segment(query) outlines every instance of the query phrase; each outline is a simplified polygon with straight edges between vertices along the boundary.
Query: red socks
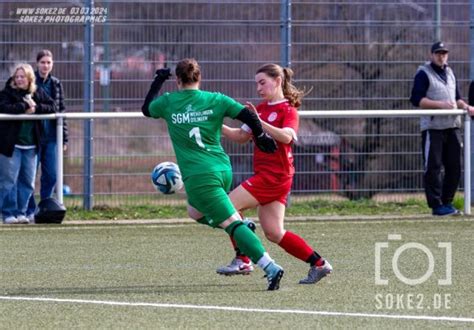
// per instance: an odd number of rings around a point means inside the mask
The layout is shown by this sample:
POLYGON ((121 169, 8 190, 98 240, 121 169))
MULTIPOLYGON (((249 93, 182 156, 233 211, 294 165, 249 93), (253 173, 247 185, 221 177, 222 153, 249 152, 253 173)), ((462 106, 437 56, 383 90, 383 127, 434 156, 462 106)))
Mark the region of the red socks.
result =
POLYGON ((304 239, 297 235, 287 230, 280 242, 279 245, 281 247, 287 252, 293 256, 299 259, 312 265, 320 266, 324 264, 324 259, 319 256, 313 249, 304 239))
MULTIPOLYGON (((287 230, 280 242, 279 245, 282 248, 288 253, 293 256, 313 266, 313 265, 320 266, 324 265, 324 259, 316 253, 313 249, 304 239, 297 235, 287 230)), ((249 263, 250 261, 249 257, 243 255, 237 247, 235 240, 231 236, 230 238, 233 246, 236 253, 236 258, 241 259, 244 263, 249 263)))

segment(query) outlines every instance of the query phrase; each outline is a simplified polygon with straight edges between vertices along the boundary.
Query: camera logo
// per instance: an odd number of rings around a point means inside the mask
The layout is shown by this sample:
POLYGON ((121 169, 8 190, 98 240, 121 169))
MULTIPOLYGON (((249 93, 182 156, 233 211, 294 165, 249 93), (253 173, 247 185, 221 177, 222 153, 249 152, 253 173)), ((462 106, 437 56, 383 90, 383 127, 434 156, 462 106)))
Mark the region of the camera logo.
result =
MULTIPOLYGON (((416 242, 411 242, 400 245, 393 254, 391 263, 393 272, 398 280, 408 285, 412 286, 424 283, 426 281, 432 276, 435 268, 435 259, 433 253, 426 245, 416 242), (424 253, 428 261, 425 273, 417 278, 412 278, 406 277, 400 269, 399 264, 399 259, 402 254, 411 249, 415 249, 424 253)), ((381 267, 382 258, 384 250, 389 248, 389 241, 401 241, 402 237, 398 234, 388 234, 388 242, 375 242, 375 285, 388 285, 389 281, 388 278, 383 278, 381 267)), ((450 242, 438 242, 437 247, 444 250, 445 262, 445 278, 438 279, 438 285, 452 285, 452 247, 450 242)))

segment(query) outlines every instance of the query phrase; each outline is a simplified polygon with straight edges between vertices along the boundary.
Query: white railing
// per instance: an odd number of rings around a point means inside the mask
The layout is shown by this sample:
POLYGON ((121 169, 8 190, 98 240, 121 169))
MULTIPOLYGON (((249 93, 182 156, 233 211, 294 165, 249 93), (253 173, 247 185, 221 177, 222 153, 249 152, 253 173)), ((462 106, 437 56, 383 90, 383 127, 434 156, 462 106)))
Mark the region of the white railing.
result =
MULTIPOLYGON (((471 214, 471 184, 470 143, 471 139, 470 135, 471 117, 463 110, 454 110, 450 109, 442 110, 350 110, 336 111, 332 110, 310 111, 299 111, 300 118, 383 118, 392 117, 396 118, 405 117, 435 116, 448 115, 462 115, 464 118, 464 212, 467 216, 471 214)), ((83 112, 79 113, 62 113, 43 115, 14 115, 0 114, 0 120, 32 120, 57 119, 57 141, 58 145, 63 145, 63 119, 74 120, 100 119, 107 118, 111 119, 130 118, 147 118, 140 112, 102 113, 98 112, 94 113, 83 112)), ((63 148, 57 148, 58 152, 57 163, 57 197, 59 202, 63 204, 63 148)))

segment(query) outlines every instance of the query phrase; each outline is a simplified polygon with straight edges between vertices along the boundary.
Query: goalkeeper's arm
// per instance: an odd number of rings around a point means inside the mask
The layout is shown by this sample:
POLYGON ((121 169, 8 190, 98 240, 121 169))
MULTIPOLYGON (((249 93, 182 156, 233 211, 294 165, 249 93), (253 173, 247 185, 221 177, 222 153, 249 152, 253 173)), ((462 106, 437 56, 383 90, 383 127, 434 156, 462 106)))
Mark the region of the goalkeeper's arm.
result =
POLYGON ((151 117, 151 115, 149 111, 149 106, 150 104, 158 94, 164 82, 171 76, 171 72, 169 68, 163 68, 165 69, 160 69, 156 71, 156 73, 155 77, 145 98, 144 104, 143 104, 142 108, 142 112, 145 116, 150 117, 151 117))
POLYGON ((253 112, 246 108, 243 108, 242 110, 235 118, 241 121, 246 124, 252 131, 255 141, 256 146, 262 151, 266 153, 274 153, 277 149, 277 145, 273 138, 263 131, 262 125, 257 115, 253 112))
POLYGON ((232 141, 239 143, 247 143, 252 137, 251 133, 241 128, 233 128, 223 124, 222 129, 222 135, 226 138, 232 141))

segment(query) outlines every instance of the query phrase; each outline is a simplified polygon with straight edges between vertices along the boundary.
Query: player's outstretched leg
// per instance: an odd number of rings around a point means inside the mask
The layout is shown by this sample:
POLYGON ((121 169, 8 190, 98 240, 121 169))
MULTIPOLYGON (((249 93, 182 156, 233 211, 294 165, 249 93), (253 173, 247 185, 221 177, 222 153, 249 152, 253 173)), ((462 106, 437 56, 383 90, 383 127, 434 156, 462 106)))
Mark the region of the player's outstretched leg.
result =
POLYGON ((274 262, 265 250, 265 249, 257 235, 239 220, 233 222, 224 229, 230 236, 234 238, 238 246, 244 254, 249 256, 253 262, 254 262, 265 271, 268 284, 267 290, 278 290, 281 279, 283 276, 284 272, 283 268, 274 262))
MULTIPOLYGON (((236 253, 236 255, 228 265, 220 266, 222 267, 217 268, 216 272, 221 275, 229 276, 236 275, 249 275, 254 269, 252 262, 249 257, 242 253, 238 247, 233 237, 230 237, 233 246, 236 253)), ((255 233, 256 225, 252 220, 245 218, 242 222, 255 233)))

